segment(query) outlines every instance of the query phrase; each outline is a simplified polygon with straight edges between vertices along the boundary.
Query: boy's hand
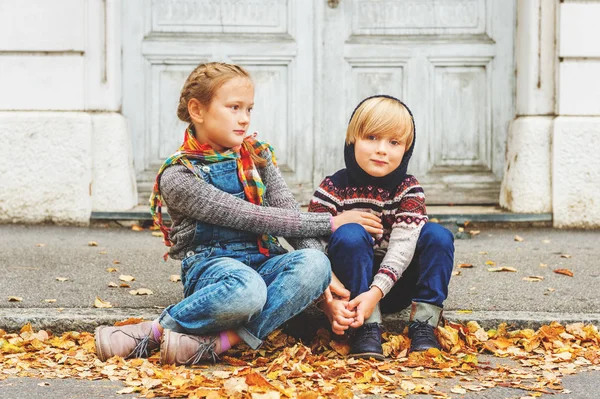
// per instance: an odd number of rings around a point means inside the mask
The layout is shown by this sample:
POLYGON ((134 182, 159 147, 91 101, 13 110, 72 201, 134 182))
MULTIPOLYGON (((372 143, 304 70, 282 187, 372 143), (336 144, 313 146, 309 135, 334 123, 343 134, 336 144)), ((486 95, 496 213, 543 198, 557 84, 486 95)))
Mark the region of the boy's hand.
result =
POLYGON ((372 235, 377 235, 383 233, 383 226, 380 218, 368 212, 358 211, 346 211, 333 217, 333 224, 332 229, 334 230, 345 224, 352 223, 357 223, 363 226, 368 233, 372 235))
POLYGON ((322 304, 322 310, 326 315, 330 323, 333 333, 339 335, 343 335, 345 332, 353 322, 356 316, 356 312, 347 309, 348 305, 347 301, 332 298, 332 297, 328 287, 325 292, 325 299, 322 304))
POLYGON ((378 302, 383 298, 383 294, 380 289, 376 287, 372 287, 370 290, 359 295, 348 303, 349 309, 356 310, 356 318, 349 326, 353 328, 358 328, 364 324, 364 320, 369 318, 378 302))

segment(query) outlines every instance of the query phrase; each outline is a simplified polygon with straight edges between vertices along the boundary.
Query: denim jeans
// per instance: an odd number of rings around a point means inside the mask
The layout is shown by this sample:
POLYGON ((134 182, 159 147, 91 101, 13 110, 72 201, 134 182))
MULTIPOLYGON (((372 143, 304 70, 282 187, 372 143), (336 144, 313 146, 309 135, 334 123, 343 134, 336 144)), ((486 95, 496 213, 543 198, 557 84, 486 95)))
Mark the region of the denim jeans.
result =
MULTIPOLYGON (((193 245, 195 250, 189 252, 182 262, 181 276, 184 289, 184 300, 165 309, 158 320, 162 326, 177 332, 201 335, 232 329, 253 349, 257 349, 267 335, 311 304, 328 286, 331 276, 330 262, 326 255, 318 250, 306 249, 289 253, 277 243, 269 249, 269 257, 259 252, 256 234, 197 221, 193 245)), ((244 198, 243 188, 238 178, 236 164, 234 160, 205 165, 193 162, 202 178, 225 192, 244 198)))
MULTIPOLYGON (((413 302, 422 302, 441 307, 448 294, 448 287, 454 263, 454 251, 453 236, 451 232, 440 225, 435 223, 426 223, 421 230, 413 259, 401 277, 390 291, 381 301, 381 312, 393 312, 401 310, 409 306, 413 302)), ((340 280, 351 293, 351 299, 368 290, 383 258, 375 257, 373 247, 373 240, 363 227, 357 224, 348 224, 340 227, 334 232, 330 238, 328 246, 328 254, 331 261, 333 271, 340 280)))

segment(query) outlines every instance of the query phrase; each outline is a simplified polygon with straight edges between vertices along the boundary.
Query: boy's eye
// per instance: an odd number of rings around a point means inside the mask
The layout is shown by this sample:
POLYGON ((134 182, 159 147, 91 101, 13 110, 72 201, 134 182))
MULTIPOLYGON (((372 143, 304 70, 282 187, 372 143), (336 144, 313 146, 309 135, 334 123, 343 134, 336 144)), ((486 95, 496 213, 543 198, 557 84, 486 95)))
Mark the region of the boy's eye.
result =
POLYGON ((367 138, 369 140, 377 140, 377 137, 374 135, 368 135, 367 138))
POLYGON ((396 146, 400 144, 400 142, 396 140, 393 140, 389 142, 394 146, 396 146))

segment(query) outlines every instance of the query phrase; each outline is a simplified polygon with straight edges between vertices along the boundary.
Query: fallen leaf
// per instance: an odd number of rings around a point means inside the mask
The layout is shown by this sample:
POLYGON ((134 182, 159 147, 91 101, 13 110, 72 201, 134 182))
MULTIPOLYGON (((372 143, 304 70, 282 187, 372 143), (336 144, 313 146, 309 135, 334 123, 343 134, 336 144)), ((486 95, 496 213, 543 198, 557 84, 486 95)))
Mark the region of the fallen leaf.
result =
POLYGON ((159 232, 154 231, 156 232, 152 232, 151 235, 155 237, 163 237, 163 236, 162 232, 158 231, 159 232))
POLYGON ((60 277, 56 277, 56 280, 60 282, 65 282, 69 280, 68 278, 60 277))
POLYGON ((132 317, 122 321, 115 322, 114 325, 115 326, 120 326, 137 324, 141 323, 145 321, 145 319, 141 318, 136 318, 132 317))
POLYGON ((523 277, 523 279, 522 280, 530 282, 538 282, 544 280, 544 277, 542 276, 529 276, 527 277, 523 277))
POLYGON ((119 278, 119 280, 123 281, 128 282, 134 281, 136 279, 132 276, 128 275, 120 275, 119 278))
POLYGON ((463 388, 458 385, 457 385, 452 388, 451 387, 451 392, 457 394, 466 394, 467 391, 463 388))
POLYGON ((514 241, 521 242, 525 241, 524 240, 521 236, 517 235, 514 237, 514 241))
POLYGON ((495 266, 496 264, 496 262, 489 260, 485 262, 486 265, 495 266))
POLYGON ((565 258, 569 259, 567 258, 572 258, 572 256, 567 254, 561 254, 560 256, 561 258, 565 258))
POLYGON ((96 297, 94 303, 94 307, 99 308, 112 308, 112 305, 109 303, 111 302, 104 301, 98 297, 96 297))
POLYGON ((57 299, 45 299, 44 302, 49 303, 53 303, 57 302, 57 299))
POLYGON ((474 236, 480 234, 480 231, 478 230, 471 230, 470 229, 469 234, 471 234, 471 236, 474 236))
POLYGON ((13 296, 9 296, 8 299, 9 302, 20 302, 24 299, 21 297, 13 296))
POLYGON ((486 255, 489 253, 486 251, 480 251, 482 252, 478 252, 478 254, 482 255, 486 255))
POLYGON ((118 260, 113 260, 113 264, 119 264, 122 263, 118 260))
POLYGON ((129 394, 135 392, 135 387, 128 387, 123 389, 122 389, 116 392, 118 394, 129 394))
POLYGON ((122 283, 118 286, 121 288, 131 288, 131 285, 127 283, 122 283))
POLYGON ((39 243, 35 245, 38 247, 44 247, 47 245, 43 243, 39 243))
POLYGON ((107 251, 103 250, 104 251, 100 251, 99 254, 107 254, 107 251))
POLYGON ((134 224, 131 229, 134 231, 143 231, 144 229, 144 228, 136 224, 134 224))
POLYGON ((109 267, 111 268, 107 268, 106 271, 110 273, 115 272, 119 271, 118 270, 117 268, 109 267))
POLYGON ((452 274, 452 276, 457 276, 461 275, 461 271, 453 271, 452 274))
POLYGON ((507 266, 502 266, 504 267, 500 267, 488 268, 488 271, 493 272, 516 272, 517 270, 516 268, 507 266))
POLYGON ((473 268, 473 264, 465 263, 460 263, 462 264, 458 264, 457 267, 462 268, 473 268))
POLYGON ((540 263, 539 266, 542 267, 546 267, 549 265, 542 263, 540 263))
POLYGON ((37 384, 39 386, 47 386, 51 385, 47 382, 42 382, 37 384))
POLYGON ((464 309, 460 310, 458 310, 457 313, 468 314, 473 312, 472 310, 464 309))
POLYGON ((547 244, 551 243, 551 241, 547 239, 545 239, 541 241, 543 242, 541 243, 547 244))
POLYGON ((153 295, 153 293, 151 290, 144 288, 139 288, 141 289, 133 290, 132 290, 128 292, 132 295, 153 295))
POLYGON ((99 244, 95 241, 89 241, 88 244, 88 246, 93 247, 99 246, 97 245, 99 244))
POLYGON ((574 274, 571 270, 567 269, 553 269, 554 273, 565 275, 573 278, 574 274))
POLYGON ((113 288, 118 288, 119 286, 119 285, 113 282, 109 282, 108 287, 113 288))
POLYGON ((171 282, 176 282, 181 281, 181 279, 180 275, 170 275, 170 278, 169 278, 171 282))

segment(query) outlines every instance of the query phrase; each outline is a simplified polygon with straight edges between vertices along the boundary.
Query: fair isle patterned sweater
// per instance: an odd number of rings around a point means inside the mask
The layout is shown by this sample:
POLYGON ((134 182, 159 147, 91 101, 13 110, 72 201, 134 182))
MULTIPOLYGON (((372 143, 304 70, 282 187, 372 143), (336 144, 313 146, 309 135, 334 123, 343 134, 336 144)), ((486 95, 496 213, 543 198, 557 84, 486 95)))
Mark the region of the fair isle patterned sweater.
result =
POLYGON ((414 176, 407 175, 395 190, 391 191, 371 185, 358 187, 350 185, 346 169, 342 169, 333 175, 326 177, 314 194, 309 206, 309 212, 328 212, 334 216, 348 210, 367 211, 381 218, 384 234, 375 237, 374 246, 375 255, 384 257, 371 285, 377 286, 385 296, 402 275, 412 260, 422 226, 428 221, 426 210, 424 192, 414 176))

